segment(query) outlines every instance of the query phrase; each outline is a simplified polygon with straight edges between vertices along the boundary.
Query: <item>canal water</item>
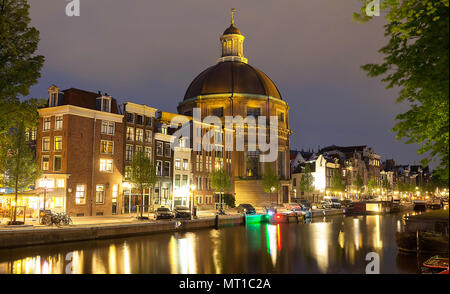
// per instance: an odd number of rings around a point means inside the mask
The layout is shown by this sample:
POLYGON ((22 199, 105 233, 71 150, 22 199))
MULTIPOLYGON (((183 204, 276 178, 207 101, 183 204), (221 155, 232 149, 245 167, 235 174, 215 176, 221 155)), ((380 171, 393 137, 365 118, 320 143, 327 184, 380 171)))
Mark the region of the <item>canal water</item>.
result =
POLYGON ((366 255, 371 252, 377 253, 380 261, 380 273, 418 273, 418 263, 415 255, 406 255, 398 252, 395 240, 395 232, 403 230, 402 214, 390 214, 390 215, 346 217, 338 216, 316 219, 306 224, 258 224, 192 231, 188 232, 168 233, 108 240, 78 242, 74 243, 27 247, 8 250, 0 250, 0 273, 102 273, 119 274, 148 273, 205 274, 237 273, 365 273, 367 264, 366 255))

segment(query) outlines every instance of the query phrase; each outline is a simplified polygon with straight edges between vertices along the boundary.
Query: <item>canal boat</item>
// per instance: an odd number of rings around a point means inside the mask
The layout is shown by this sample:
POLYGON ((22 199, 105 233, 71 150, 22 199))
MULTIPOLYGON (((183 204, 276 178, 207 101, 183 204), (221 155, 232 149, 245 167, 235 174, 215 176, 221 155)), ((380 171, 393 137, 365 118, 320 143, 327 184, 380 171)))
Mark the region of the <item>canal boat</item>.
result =
POLYGON ((427 202, 427 207, 431 209, 438 209, 442 208, 442 204, 440 199, 436 198, 432 199, 427 202))
POLYGON ((443 270, 448 269, 449 265, 449 258, 445 258, 438 255, 435 255, 424 262, 423 265, 425 267, 433 269, 439 269, 443 270))
POLYGON ((414 200, 414 210, 417 210, 422 211, 426 210, 427 206, 427 204, 425 200, 414 200))

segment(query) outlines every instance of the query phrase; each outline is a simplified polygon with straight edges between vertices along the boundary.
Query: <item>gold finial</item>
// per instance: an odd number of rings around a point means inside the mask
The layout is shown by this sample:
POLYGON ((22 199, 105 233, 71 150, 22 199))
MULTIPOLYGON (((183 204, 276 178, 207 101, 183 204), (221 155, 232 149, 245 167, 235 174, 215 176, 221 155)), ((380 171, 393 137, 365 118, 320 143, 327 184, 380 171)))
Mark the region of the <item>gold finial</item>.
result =
POLYGON ((235 7, 234 9, 233 7, 231 10, 231 23, 233 26, 234 22, 234 15, 236 11, 235 7))

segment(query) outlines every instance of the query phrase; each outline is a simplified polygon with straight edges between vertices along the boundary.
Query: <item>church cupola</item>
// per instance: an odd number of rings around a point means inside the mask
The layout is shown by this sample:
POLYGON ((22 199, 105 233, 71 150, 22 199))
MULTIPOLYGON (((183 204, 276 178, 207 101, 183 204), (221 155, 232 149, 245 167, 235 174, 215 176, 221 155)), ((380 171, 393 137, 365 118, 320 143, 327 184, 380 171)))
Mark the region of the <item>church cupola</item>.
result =
POLYGON ((225 30, 223 34, 220 38, 222 49, 222 57, 217 60, 217 62, 234 61, 238 61, 246 63, 249 61, 244 57, 243 52, 243 44, 245 37, 241 33, 239 29, 234 26, 234 15, 235 11, 234 7, 231 11, 231 25, 225 30))

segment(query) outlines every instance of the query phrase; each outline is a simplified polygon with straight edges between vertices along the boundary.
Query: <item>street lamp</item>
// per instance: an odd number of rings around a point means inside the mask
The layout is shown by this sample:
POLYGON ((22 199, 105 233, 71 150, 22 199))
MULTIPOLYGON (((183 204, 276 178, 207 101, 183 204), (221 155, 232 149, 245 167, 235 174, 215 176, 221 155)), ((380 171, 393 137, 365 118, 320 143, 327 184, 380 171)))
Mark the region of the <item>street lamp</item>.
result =
POLYGON ((272 197, 273 192, 274 194, 275 188, 273 185, 270 189, 271 191, 271 198, 270 196, 271 200, 270 198, 271 202, 271 206, 273 206, 272 197))
POLYGON ((191 197, 191 199, 189 199, 189 203, 191 210, 191 214, 193 214, 193 210, 194 198, 194 192, 196 188, 196 185, 195 184, 191 184, 190 186, 190 190, 189 197, 191 197), (192 198, 191 196, 192 193, 192 198))

